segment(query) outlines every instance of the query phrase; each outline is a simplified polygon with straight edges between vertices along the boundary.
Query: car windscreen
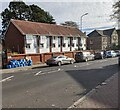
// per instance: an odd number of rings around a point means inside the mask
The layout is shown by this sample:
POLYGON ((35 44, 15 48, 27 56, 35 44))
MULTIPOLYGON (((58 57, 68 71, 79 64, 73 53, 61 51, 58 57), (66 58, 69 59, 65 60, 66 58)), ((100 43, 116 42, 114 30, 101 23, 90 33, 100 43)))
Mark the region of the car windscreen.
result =
POLYGON ((111 54, 111 52, 106 52, 109 54, 111 54))
POLYGON ((82 52, 78 52, 78 53, 75 54, 77 55, 83 55, 83 53, 82 52))
POLYGON ((53 56, 52 58, 54 59, 58 57, 59 56, 53 56))

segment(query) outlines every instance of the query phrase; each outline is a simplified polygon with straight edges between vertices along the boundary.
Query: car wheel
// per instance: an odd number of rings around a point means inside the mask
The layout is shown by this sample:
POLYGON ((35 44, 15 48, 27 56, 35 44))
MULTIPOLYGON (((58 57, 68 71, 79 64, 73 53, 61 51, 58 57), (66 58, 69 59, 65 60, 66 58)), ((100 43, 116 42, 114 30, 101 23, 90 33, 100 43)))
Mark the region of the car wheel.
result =
POLYGON ((58 66, 61 66, 61 62, 58 62, 58 66))
POLYGON ((70 63, 73 64, 74 62, 74 60, 71 60, 70 63))
POLYGON ((85 58, 85 62, 89 61, 88 60, 88 58, 85 58))

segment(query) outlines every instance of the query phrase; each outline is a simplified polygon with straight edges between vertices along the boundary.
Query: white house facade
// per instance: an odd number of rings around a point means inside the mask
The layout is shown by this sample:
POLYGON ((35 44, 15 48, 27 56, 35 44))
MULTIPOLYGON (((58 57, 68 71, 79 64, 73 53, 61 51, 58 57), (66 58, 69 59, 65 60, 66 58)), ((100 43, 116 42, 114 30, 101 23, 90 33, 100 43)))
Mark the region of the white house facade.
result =
POLYGON ((82 50, 86 50, 86 37, 81 37, 80 41, 78 38, 79 37, 62 37, 62 45, 61 42, 61 37, 57 36, 52 36, 52 48, 50 52, 50 37, 48 36, 42 36, 28 35, 30 34, 26 35, 26 46, 25 48, 26 54, 37 53, 42 53, 57 52, 61 52, 61 48, 62 48, 62 52, 66 52, 78 50, 78 42, 80 42, 80 49, 82 50), (39 41, 39 47, 37 44, 37 40, 38 36, 40 38, 39 41), (70 40, 70 39, 72 39, 71 43, 70 40))
POLYGON ((9 30, 15 30, 16 28, 16 33, 12 33, 13 40, 17 41, 17 39, 19 40, 18 42, 11 45, 12 44, 7 45, 7 42, 6 44, 7 48, 12 49, 10 50, 15 51, 17 52, 18 50, 22 50, 21 53, 31 54, 35 54, 39 53, 40 54, 44 53, 57 52, 66 52, 73 51, 81 49, 82 50, 86 50, 86 35, 79 30, 79 29, 71 27, 67 27, 54 24, 39 23, 27 21, 17 20, 12 20, 9 27, 6 37, 6 43, 7 41, 8 43, 10 38, 9 33, 10 33, 9 30), (19 44, 19 49, 16 47, 18 47, 19 44), (17 48, 13 48, 14 47, 15 47, 17 48))

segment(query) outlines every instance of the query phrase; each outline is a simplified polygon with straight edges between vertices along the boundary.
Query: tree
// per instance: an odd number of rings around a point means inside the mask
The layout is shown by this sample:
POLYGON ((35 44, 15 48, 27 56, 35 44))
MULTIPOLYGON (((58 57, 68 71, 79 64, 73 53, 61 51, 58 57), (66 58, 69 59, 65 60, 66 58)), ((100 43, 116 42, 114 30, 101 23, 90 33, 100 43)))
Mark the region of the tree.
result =
POLYGON ((49 14, 49 12, 47 12, 42 9, 36 5, 30 5, 30 6, 25 4, 25 3, 21 1, 19 2, 10 2, 8 8, 7 8, 1 13, 2 19, 2 30, 3 28, 2 34, 4 34, 4 32, 5 32, 10 20, 13 19, 21 20, 25 20, 37 22, 48 23, 52 23, 52 24, 54 23, 55 24, 54 20, 52 16, 52 15, 49 14))
POLYGON ((76 22, 70 21, 65 21, 65 23, 61 23, 61 25, 65 26, 69 26, 73 27, 78 28, 78 26, 76 22))
POLYGON ((55 24, 53 17, 47 12, 46 12, 42 9, 36 5, 32 4, 34 5, 30 5, 31 13, 31 19, 29 20, 37 22, 48 23, 55 24))
POLYGON ((2 26, 3 32, 1 33, 4 33, 5 32, 11 18, 12 19, 27 20, 29 20, 30 17, 29 12, 30 9, 29 6, 28 6, 23 2, 10 2, 8 8, 7 8, 1 13, 2 19, 2 26))
POLYGON ((114 8, 113 13, 112 17, 118 19, 116 20, 120 21, 120 0, 118 0, 113 6, 113 10, 114 8))

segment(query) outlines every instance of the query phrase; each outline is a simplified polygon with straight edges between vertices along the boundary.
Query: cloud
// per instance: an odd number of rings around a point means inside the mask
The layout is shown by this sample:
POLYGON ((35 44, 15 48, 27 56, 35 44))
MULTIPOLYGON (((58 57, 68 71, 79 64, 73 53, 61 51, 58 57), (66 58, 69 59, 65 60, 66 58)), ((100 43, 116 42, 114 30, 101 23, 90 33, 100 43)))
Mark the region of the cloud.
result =
MULTIPOLYGON (((112 6, 114 2, 111 0, 95 0, 91 2, 91 0, 85 0, 87 1, 79 0, 74 0, 74 3, 73 0, 55 0, 40 0, 39 2, 35 0, 33 1, 35 2, 31 2, 31 0, 25 0, 26 4, 30 5, 31 4, 35 4, 37 5, 46 11, 48 11, 55 19, 55 20, 58 24, 62 23, 66 21, 73 21, 80 25, 80 18, 83 14, 87 12, 89 14, 85 16, 84 15, 82 22, 83 20, 83 28, 88 28, 101 27, 112 26, 116 23, 110 20, 110 16, 112 13, 112 6), (55 2, 52 2, 53 1, 55 2)), ((7 3, 3 2, 2 9, 2 10, 9 6, 7 1, 7 3)))

